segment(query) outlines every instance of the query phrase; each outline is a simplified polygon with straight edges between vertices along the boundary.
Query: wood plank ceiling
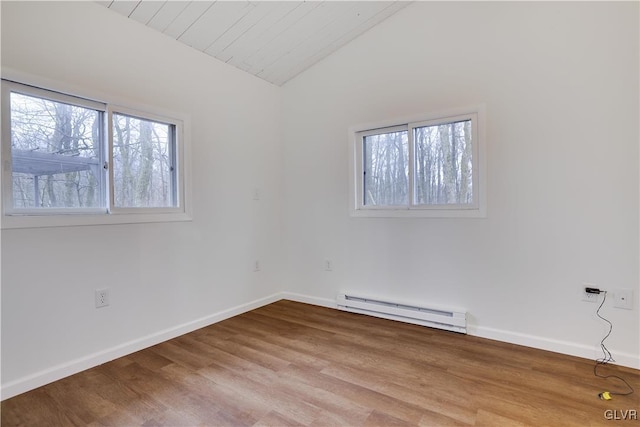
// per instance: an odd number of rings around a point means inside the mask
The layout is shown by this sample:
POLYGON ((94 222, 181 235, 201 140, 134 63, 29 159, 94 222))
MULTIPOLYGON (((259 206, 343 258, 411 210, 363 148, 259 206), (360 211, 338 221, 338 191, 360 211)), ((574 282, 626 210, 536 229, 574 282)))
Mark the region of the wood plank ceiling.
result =
POLYGON ((402 1, 166 1, 143 0, 139 1, 96 1, 111 10, 139 22, 198 50, 274 84, 280 86, 410 3, 402 1))

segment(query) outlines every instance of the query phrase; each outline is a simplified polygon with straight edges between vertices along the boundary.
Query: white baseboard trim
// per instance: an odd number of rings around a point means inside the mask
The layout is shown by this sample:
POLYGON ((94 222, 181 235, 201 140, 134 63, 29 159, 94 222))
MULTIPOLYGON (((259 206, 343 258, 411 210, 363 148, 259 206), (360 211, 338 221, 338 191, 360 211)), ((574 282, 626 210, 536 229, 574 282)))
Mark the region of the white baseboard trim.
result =
MULTIPOLYGON (((599 345, 595 346, 589 346, 573 342, 569 342, 552 339, 509 331, 474 325, 468 325, 467 332, 470 335, 523 346, 579 357, 594 360, 602 357, 603 355, 599 345)), ((615 360, 615 364, 636 369, 640 369, 640 355, 636 355, 609 349, 615 360)))
POLYGON ((304 303, 331 308, 337 309, 337 303, 335 299, 322 298, 305 295, 296 293, 288 292, 281 292, 281 299, 291 300, 292 301, 304 303))
MULTIPOLYGON (((141 350, 226 319, 283 299, 330 308, 337 309, 336 300, 289 292, 281 292, 224 310, 201 318, 136 339, 96 353, 64 363, 2 385, 0 392, 1 400, 7 399, 17 395, 85 370, 141 350)), ((602 355, 598 353, 599 348, 508 331, 474 325, 469 325, 466 332, 470 335, 565 354, 594 360, 602 355)), ((635 355, 611 350, 617 364, 636 369, 640 369, 640 355, 635 355)))
POLYGON ((0 391, 1 401, 25 392, 80 372, 152 346, 243 313, 277 301, 282 299, 282 295, 278 293, 243 304, 170 328, 156 332, 128 342, 46 369, 2 385, 0 391))

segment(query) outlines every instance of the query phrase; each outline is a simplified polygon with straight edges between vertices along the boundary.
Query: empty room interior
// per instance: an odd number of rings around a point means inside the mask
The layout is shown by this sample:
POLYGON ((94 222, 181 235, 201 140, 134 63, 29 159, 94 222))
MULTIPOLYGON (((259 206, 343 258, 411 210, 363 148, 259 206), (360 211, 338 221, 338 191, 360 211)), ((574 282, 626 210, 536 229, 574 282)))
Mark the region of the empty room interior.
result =
POLYGON ((640 4, 636 2, 346 2, 151 1, 0 1, 2 94, 1 350, 1 425, 305 425, 312 426, 417 425, 636 425, 640 408, 640 4))

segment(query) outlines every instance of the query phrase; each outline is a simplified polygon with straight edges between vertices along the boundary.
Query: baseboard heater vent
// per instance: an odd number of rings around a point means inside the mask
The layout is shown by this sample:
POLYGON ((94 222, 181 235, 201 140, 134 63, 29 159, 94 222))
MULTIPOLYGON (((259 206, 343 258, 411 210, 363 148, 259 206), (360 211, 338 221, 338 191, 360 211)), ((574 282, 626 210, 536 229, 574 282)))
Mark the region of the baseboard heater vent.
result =
POLYGON ((466 334, 466 312, 452 311, 421 306, 410 305, 366 297, 347 294, 339 294, 337 298, 337 303, 338 309, 393 320, 457 332, 466 334))

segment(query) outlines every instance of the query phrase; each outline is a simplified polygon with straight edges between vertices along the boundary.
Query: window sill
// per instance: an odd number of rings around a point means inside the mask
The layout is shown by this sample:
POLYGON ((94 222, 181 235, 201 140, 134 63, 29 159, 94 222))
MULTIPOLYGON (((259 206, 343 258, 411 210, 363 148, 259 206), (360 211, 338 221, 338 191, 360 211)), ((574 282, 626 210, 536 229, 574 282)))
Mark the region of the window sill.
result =
POLYGON ((486 210, 482 209, 409 209, 398 209, 389 208, 385 209, 351 209, 350 213, 351 217, 370 218, 486 218, 486 210))
POLYGON ((129 214, 75 214, 53 215, 3 215, 2 220, 1 229, 8 229, 35 228, 54 227, 67 227, 78 226, 101 225, 133 224, 144 223, 180 222, 192 221, 191 215, 183 212, 178 213, 151 213, 129 214))

